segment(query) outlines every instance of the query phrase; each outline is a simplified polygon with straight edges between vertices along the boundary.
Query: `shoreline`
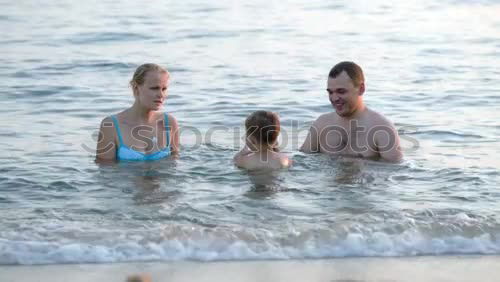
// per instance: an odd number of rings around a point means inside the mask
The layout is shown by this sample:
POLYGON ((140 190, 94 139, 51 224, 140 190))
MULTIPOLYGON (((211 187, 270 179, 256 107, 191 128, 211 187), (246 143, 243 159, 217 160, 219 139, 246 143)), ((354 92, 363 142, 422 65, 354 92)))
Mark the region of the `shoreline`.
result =
POLYGON ((68 281, 77 282, 89 281, 124 282, 129 275, 140 274, 151 277, 151 281, 186 282, 190 281, 205 282, 214 281, 255 282, 259 281, 288 282, 300 281, 311 282, 323 282, 348 281, 352 282, 379 281, 497 281, 500 271, 500 256, 432 256, 410 257, 374 257, 318 259, 300 260, 227 261, 207 262, 182 261, 172 262, 140 262, 97 264, 72 264, 0 266, 0 281, 4 282, 59 281, 68 281))

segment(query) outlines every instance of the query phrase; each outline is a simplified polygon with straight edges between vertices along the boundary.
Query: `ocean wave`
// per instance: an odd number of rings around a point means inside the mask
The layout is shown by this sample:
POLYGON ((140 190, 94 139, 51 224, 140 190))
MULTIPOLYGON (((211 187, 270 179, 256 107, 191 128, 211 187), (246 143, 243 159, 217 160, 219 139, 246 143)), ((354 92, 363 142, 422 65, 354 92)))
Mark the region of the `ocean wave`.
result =
POLYGON ((390 257, 432 255, 500 254, 500 241, 495 238, 499 235, 484 234, 473 237, 469 237, 457 235, 430 238, 422 234, 410 231, 399 234, 390 234, 378 232, 368 235, 360 233, 351 233, 341 238, 323 238, 318 234, 314 236, 310 236, 304 241, 300 233, 290 238, 277 238, 273 240, 261 241, 256 238, 247 238, 248 240, 231 240, 224 236, 218 238, 200 236, 186 240, 174 239, 159 241, 146 241, 140 236, 131 236, 125 240, 119 236, 115 242, 95 244, 76 242, 31 241, 21 241, 0 239, 0 265, 18 265, 77 263, 106 263, 140 261, 170 261, 185 260, 208 261, 235 260, 270 260, 335 258, 342 257, 390 257))

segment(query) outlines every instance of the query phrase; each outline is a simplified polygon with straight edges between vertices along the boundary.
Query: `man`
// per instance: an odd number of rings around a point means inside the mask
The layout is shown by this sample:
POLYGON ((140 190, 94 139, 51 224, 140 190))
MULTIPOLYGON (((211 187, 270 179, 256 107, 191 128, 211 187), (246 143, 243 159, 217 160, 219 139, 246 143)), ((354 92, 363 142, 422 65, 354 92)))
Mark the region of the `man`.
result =
POLYGON ((331 104, 336 111, 321 115, 312 125, 305 141, 300 150, 306 153, 313 153, 317 152, 343 156, 384 160, 390 162, 398 162, 402 160, 399 137, 392 123, 380 114, 366 107, 363 102, 363 95, 365 91, 365 82, 362 68, 352 62, 341 62, 334 66, 330 71, 327 84, 327 90, 331 104))

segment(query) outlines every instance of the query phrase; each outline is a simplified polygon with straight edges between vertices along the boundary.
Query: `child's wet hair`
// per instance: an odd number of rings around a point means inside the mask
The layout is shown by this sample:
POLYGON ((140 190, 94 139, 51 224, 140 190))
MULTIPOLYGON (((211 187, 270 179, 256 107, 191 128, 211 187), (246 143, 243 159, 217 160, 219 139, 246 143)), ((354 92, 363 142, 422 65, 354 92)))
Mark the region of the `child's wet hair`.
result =
POLYGON ((271 145, 275 143, 279 135, 280 129, 280 123, 278 115, 275 113, 268 111, 259 110, 254 112, 247 118, 245 122, 246 132, 247 137, 253 137, 253 139, 261 144, 271 145))

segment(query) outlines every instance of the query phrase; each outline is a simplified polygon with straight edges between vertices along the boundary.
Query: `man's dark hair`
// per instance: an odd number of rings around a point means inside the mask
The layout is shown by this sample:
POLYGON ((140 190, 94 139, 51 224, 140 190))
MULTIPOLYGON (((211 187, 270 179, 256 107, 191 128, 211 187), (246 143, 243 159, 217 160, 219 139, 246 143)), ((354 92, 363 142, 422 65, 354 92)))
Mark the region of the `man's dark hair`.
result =
POLYGON ((362 83, 365 81, 363 72, 360 66, 353 62, 348 61, 344 61, 337 64, 330 70, 329 77, 334 78, 335 78, 339 75, 340 75, 344 70, 351 79, 355 87, 357 87, 362 83))

